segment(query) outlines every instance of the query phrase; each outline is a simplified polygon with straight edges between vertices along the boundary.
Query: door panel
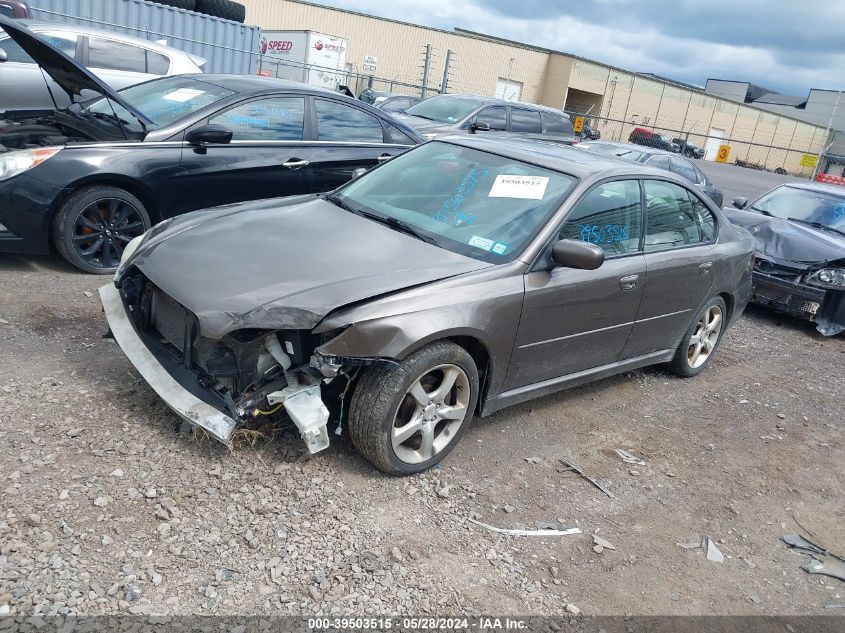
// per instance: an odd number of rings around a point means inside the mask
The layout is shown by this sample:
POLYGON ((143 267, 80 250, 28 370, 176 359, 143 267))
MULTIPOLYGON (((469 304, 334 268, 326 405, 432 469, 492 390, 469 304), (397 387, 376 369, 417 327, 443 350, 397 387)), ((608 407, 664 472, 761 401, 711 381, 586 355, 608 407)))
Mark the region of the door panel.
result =
POLYGON ((628 339, 639 305, 645 278, 645 264, 642 254, 610 260, 594 271, 559 268, 548 271, 532 272, 525 276, 526 294, 515 347, 507 379, 506 390, 615 362, 628 339), (636 284, 628 290, 622 290, 623 280, 636 284))
POLYGON ((655 351, 675 347, 693 319, 698 308, 708 297, 717 274, 714 249, 710 241, 713 236, 712 222, 707 226, 700 208, 713 220, 706 208, 686 189, 675 184, 661 181, 644 181, 646 205, 646 234, 644 244, 647 279, 641 304, 629 342, 623 353, 623 359, 655 351))
POLYGON ((602 183, 587 192, 570 213, 560 229, 559 239, 586 241, 600 246, 605 252, 606 261, 598 269, 591 271, 558 267, 551 270, 534 271, 525 276, 525 300, 506 388, 514 388, 615 362, 623 351, 638 311, 646 276, 644 256, 639 252, 642 220, 640 186, 638 180, 622 180, 602 183))

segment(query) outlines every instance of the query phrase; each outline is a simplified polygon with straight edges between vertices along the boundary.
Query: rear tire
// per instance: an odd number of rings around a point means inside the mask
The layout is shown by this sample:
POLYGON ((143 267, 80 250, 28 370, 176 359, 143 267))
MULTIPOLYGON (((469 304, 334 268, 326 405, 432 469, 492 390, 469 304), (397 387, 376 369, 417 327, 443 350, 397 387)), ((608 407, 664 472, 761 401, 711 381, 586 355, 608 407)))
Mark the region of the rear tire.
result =
POLYGON ((208 15, 241 23, 245 22, 246 13, 246 9, 244 5, 230 0, 196 0, 196 11, 208 15))
POLYGON ((472 419, 478 398, 479 384, 478 370, 470 354, 463 347, 442 340, 416 351, 396 366, 370 368, 362 376, 355 389, 350 406, 348 429, 353 443, 366 459, 383 472, 392 475, 407 475, 424 471, 443 460, 459 441, 472 419))
POLYGON ((60 255, 70 263, 84 272, 99 274, 113 273, 117 269, 123 249, 130 240, 142 234, 152 226, 150 215, 139 199, 122 189, 110 186, 97 185, 83 188, 75 192, 63 203, 53 220, 52 231, 53 242, 60 255))
POLYGON ((692 377, 698 375, 707 367, 720 343, 726 326, 727 312, 726 304, 722 298, 717 296, 711 299, 700 312, 684 336, 669 367, 676 374, 683 377, 692 377))

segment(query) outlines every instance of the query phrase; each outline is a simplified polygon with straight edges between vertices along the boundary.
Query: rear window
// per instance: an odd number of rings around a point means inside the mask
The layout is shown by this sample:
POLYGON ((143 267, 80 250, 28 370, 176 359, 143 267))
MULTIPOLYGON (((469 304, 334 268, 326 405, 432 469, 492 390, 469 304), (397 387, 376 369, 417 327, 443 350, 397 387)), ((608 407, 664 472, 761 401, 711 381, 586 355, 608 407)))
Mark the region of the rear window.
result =
POLYGON ((147 73, 146 51, 145 49, 120 42, 93 37, 89 37, 88 54, 88 65, 92 68, 142 73, 147 73))

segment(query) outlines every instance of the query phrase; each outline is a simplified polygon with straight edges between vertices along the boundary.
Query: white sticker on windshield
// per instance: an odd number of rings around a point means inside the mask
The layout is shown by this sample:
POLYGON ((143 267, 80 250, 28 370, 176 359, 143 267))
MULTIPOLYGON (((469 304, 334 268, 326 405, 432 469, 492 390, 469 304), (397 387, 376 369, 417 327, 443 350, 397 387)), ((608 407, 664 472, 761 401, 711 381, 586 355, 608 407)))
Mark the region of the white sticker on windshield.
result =
POLYGON ((543 176, 504 175, 497 175, 489 193, 489 197, 498 197, 542 200, 550 177, 543 176))
POLYGON ((474 235, 469 241, 468 244, 475 247, 482 249, 486 251, 490 251, 494 244, 494 240, 489 239, 474 235))
POLYGON ((171 101, 182 102, 186 102, 199 96, 205 93, 201 90, 185 88, 180 88, 164 96, 163 98, 171 101))

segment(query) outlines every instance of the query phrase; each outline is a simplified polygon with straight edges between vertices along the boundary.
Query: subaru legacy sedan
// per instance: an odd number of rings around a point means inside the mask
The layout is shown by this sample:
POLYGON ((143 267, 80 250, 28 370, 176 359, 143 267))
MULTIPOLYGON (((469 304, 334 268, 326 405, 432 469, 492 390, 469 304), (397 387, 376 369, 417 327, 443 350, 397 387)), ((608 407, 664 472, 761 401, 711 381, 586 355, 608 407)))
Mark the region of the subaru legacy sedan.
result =
POLYGON ((311 453, 328 447, 330 408, 337 426, 376 467, 390 474, 414 473, 435 465, 453 449, 472 419, 545 394, 651 364, 665 363, 681 376, 695 376, 711 362, 727 326, 742 313, 751 292, 753 236, 723 219, 722 212, 688 182, 667 172, 543 142, 456 136, 423 144, 383 164, 331 193, 233 205, 167 220, 128 245, 114 281, 99 290, 113 337, 151 387, 183 418, 227 443, 235 430, 264 415, 288 415, 311 453))

